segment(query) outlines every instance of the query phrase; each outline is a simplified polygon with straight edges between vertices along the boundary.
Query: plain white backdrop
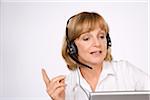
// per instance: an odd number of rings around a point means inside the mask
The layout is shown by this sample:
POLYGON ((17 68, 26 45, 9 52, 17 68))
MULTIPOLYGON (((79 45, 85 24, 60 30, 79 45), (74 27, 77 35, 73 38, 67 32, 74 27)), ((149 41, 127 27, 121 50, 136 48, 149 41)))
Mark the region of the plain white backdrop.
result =
POLYGON ((23 99, 27 99, 48 100, 49 98, 45 91, 45 85, 42 79, 41 72, 41 68, 45 68, 50 78, 62 74, 64 75, 69 73, 65 63, 61 56, 61 51, 63 38, 65 34, 65 29, 67 20, 73 15, 78 13, 82 11, 93 11, 98 13, 102 15, 108 24, 110 28, 110 35, 112 42, 112 53, 114 60, 127 60, 139 68, 147 73, 149 72, 148 57, 149 56, 148 45, 149 40, 148 39, 148 2, 143 0, 143 2, 93 2, 29 2, 1 2, 1 19, 0 26, 1 24, 0 51, 0 59, 1 63, 0 70, 0 94, 1 98, 17 100, 23 99))

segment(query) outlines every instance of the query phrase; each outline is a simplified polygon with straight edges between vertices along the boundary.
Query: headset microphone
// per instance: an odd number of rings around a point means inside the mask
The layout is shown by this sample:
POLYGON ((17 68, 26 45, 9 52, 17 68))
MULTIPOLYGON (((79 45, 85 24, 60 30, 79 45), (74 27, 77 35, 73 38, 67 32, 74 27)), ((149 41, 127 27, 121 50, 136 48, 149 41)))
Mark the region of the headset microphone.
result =
POLYGON ((91 69, 93 68, 89 66, 80 62, 75 55, 71 55, 69 54, 71 58, 79 64, 84 66, 90 69, 91 69))

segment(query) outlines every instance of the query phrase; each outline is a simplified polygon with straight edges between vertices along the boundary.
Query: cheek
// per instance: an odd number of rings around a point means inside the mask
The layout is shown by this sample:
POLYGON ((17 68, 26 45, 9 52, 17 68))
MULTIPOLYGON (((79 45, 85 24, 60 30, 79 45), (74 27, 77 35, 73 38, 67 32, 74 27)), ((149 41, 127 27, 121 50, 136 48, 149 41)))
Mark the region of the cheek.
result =
POLYGON ((103 52, 103 53, 106 57, 107 53, 107 47, 103 52))
POLYGON ((101 48, 103 48, 103 50, 107 50, 107 42, 103 41, 102 45, 101 43, 101 48))
POLYGON ((89 48, 89 46, 87 45, 79 45, 78 48, 78 53, 83 54, 86 52, 88 52, 89 48))
POLYGON ((104 53, 107 54, 107 46, 108 45, 104 46, 104 53))
POLYGON ((105 43, 102 45, 101 46, 103 52, 103 56, 104 54, 106 57, 107 51, 107 44, 105 43))
POLYGON ((87 44, 81 43, 83 44, 79 43, 81 44, 77 44, 78 51, 78 55, 81 56, 85 56, 86 54, 87 52, 88 54, 88 50, 89 51, 91 46, 89 45, 91 44, 87 44))

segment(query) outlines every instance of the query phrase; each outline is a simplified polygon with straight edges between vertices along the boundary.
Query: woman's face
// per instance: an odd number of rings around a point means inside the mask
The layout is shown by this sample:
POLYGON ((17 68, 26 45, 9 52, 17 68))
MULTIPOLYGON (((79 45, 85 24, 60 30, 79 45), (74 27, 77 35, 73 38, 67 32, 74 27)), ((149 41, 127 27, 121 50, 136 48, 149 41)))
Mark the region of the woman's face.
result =
POLYGON ((79 38, 75 39, 75 43, 78 49, 78 57, 79 61, 81 61, 83 63, 91 66, 101 64, 104 60, 104 59, 106 56, 107 50, 107 46, 106 33, 99 28, 96 28, 95 30, 82 34, 81 34, 79 38))

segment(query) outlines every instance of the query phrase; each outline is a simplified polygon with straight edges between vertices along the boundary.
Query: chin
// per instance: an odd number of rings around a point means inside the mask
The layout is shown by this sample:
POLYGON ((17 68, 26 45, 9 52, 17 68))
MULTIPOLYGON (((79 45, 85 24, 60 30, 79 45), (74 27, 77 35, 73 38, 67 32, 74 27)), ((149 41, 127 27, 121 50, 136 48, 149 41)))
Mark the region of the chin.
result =
POLYGON ((94 64, 95 65, 95 64, 101 64, 104 61, 104 57, 101 56, 101 57, 88 57, 88 56, 84 57, 84 59, 79 58, 80 60, 78 60, 84 63, 94 64), (87 58, 85 59, 85 58, 87 58))
POLYGON ((93 63, 94 65, 97 64, 95 65, 100 64, 105 60, 103 59, 99 60, 92 60, 90 61, 92 65, 93 63))

